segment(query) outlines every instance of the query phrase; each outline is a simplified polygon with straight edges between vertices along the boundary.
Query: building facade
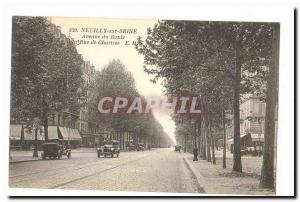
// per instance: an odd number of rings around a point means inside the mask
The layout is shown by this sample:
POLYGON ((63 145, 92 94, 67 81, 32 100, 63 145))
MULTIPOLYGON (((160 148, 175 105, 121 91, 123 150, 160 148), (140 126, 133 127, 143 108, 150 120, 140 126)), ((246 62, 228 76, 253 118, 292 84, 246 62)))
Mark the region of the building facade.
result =
MULTIPOLYGON (((252 95, 246 95, 242 100, 240 107, 240 129, 241 145, 245 147, 250 147, 254 150, 263 150, 264 134, 265 121, 266 103, 260 100, 260 98, 252 95)), ((226 130, 227 140, 227 147, 232 153, 233 149, 233 121, 231 121, 231 124, 227 125, 226 130)), ((233 119, 232 115, 230 115, 230 119, 233 119)))
POLYGON ((95 147, 99 141, 101 141, 103 135, 99 127, 99 123, 93 121, 89 119, 89 104, 91 100, 92 87, 95 85, 95 81, 97 73, 94 66, 89 62, 91 61, 85 61, 85 62, 82 68, 84 83, 82 87, 83 90, 85 95, 85 99, 81 105, 79 113, 79 117, 76 123, 76 126, 79 131, 82 138, 82 146, 87 147, 95 147))
MULTIPOLYGON (((81 138, 75 124, 78 117, 76 110, 65 108, 67 109, 59 109, 48 116, 48 123, 47 121, 48 129, 47 128, 49 141, 61 141, 65 143, 68 143, 75 147, 80 146, 81 142, 81 138)), ((14 117, 11 117, 10 132, 10 140, 11 146, 15 146, 24 148, 29 149, 33 144, 35 140, 35 135, 32 129, 32 122, 30 125, 27 120, 26 123, 14 120, 14 117)), ((55 25, 51 23, 51 19, 48 19, 49 26, 48 30, 52 35, 63 43, 68 44, 71 42, 74 47, 76 46, 74 41, 72 38, 68 37, 61 32, 61 27, 55 25)), ((45 127, 41 126, 37 135, 37 139, 40 145, 45 141, 45 127)), ((59 108, 59 102, 55 107, 59 108)))

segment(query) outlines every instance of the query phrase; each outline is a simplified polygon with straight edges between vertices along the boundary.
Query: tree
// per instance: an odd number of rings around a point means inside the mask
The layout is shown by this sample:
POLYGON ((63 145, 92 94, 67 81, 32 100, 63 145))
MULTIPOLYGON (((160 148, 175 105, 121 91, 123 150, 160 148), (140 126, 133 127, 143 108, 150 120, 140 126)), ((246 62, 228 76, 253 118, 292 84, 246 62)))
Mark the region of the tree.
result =
POLYGON ((154 75, 154 83, 159 78, 164 78, 165 86, 170 89, 190 89, 194 94, 202 95, 221 85, 218 85, 219 79, 226 79, 226 88, 230 87, 233 93, 232 98, 234 126, 234 158, 233 171, 242 172, 240 140, 240 114, 239 110, 241 93, 254 90, 249 86, 250 74, 263 71, 262 67, 268 64, 268 60, 270 49, 270 25, 265 23, 227 22, 204 22, 182 21, 159 21, 153 28, 148 30, 148 36, 144 41, 139 37, 136 49, 144 56, 145 64, 144 70, 148 73, 154 75))
POLYGON ((273 24, 272 29, 272 52, 267 85, 266 100, 266 112, 264 144, 263 162, 262 169, 261 173, 260 186, 268 188, 274 188, 275 184, 274 175, 274 159, 276 131, 276 122, 278 102, 278 93, 279 59, 279 52, 280 24, 273 24))
POLYGON ((162 127, 159 122, 157 122, 151 110, 148 114, 140 114, 134 111, 131 115, 126 113, 126 108, 118 110, 118 113, 101 114, 98 110, 98 104, 101 98, 108 96, 115 98, 118 97, 124 97, 128 99, 128 104, 136 97, 140 97, 144 103, 145 99, 138 92, 135 85, 135 81, 133 76, 126 68, 119 59, 114 59, 107 64, 99 73, 96 77, 95 86, 92 90, 89 104, 90 118, 99 124, 101 124, 107 130, 112 129, 120 134, 118 138, 124 137, 125 133, 130 133, 134 140, 134 144, 137 144, 138 139, 141 141, 147 142, 148 145, 152 144, 153 145, 159 146, 159 144, 166 145, 167 143, 170 145, 172 144, 164 132, 162 127))
POLYGON ((226 135, 225 120, 225 111, 223 108, 222 113, 222 120, 223 136, 223 151, 222 162, 223 168, 226 168, 226 153, 227 141, 226 143, 227 139, 226 135))
POLYGON ((56 111, 66 109, 73 113, 78 111, 79 107, 78 102, 78 89, 82 81, 82 69, 83 61, 82 56, 77 53, 75 43, 60 32, 56 26, 49 22, 46 18, 40 17, 13 17, 12 36, 12 54, 11 105, 11 116, 13 120, 18 121, 29 119, 31 123, 35 117, 40 118, 44 127, 45 136, 45 140, 48 141, 48 117, 56 111))

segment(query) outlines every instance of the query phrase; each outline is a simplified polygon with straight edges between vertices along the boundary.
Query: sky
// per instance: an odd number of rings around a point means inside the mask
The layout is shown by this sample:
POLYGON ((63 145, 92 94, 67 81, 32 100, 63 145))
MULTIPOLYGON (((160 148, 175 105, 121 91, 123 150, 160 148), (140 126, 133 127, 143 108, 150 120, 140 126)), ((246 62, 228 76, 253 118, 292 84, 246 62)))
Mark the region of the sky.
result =
MULTIPOLYGON (((119 59, 132 74, 135 79, 136 86, 140 94, 146 97, 162 97, 164 89, 162 85, 158 82, 155 84, 149 81, 153 77, 143 71, 144 62, 143 61, 143 56, 138 53, 133 45, 125 45, 127 40, 131 44, 139 36, 145 39, 147 35, 147 27, 153 27, 157 20, 118 19, 77 17, 50 17, 49 20, 56 25, 61 27, 61 31, 68 36, 72 37, 75 41, 84 40, 91 42, 91 39, 84 39, 82 35, 94 35, 102 37, 103 35, 107 35, 109 39, 105 39, 106 42, 110 41, 119 42, 119 45, 108 45, 98 44, 98 41, 103 39, 94 39, 97 44, 77 44, 77 50, 83 57, 85 61, 89 61, 94 65, 96 70, 100 70, 113 59, 119 59), (119 31, 119 30, 124 29, 133 31, 133 33, 119 33, 113 31, 115 30, 119 31), (111 35, 120 37, 121 39, 111 39, 111 35), (100 33, 90 32, 95 30, 96 27, 100 33), (75 27, 78 32, 73 32, 75 27), (106 33, 102 32, 106 29, 106 33), (124 40, 121 35, 126 38, 124 40), (136 29, 136 34, 133 30, 136 29)), ((175 123, 168 114, 160 113, 158 110, 154 111, 154 115, 164 128, 164 130, 171 138, 175 143, 175 123)))

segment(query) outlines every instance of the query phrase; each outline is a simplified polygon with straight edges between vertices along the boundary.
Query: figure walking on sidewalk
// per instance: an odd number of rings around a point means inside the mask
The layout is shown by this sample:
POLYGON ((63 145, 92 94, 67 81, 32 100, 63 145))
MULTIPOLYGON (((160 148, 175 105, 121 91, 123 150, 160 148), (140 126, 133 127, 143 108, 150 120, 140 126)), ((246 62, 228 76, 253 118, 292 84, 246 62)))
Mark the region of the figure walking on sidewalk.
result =
POLYGON ((197 159, 198 155, 198 150, 196 146, 193 150, 194 157, 193 161, 198 161, 198 157, 197 159))

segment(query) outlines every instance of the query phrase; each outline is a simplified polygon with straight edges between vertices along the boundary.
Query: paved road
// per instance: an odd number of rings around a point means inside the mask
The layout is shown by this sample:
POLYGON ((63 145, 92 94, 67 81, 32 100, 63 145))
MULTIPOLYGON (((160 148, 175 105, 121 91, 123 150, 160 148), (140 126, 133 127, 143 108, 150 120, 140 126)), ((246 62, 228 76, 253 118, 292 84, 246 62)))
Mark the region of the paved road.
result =
POLYGON ((181 154, 174 152, 173 149, 153 149, 155 150, 140 152, 125 152, 121 153, 119 158, 97 158, 96 153, 73 153, 71 159, 35 161, 33 162, 11 163, 9 167, 9 187, 61 189, 99 190, 122 191, 162 192, 177 192, 192 193, 199 192, 195 179, 191 175, 184 162, 181 154))

